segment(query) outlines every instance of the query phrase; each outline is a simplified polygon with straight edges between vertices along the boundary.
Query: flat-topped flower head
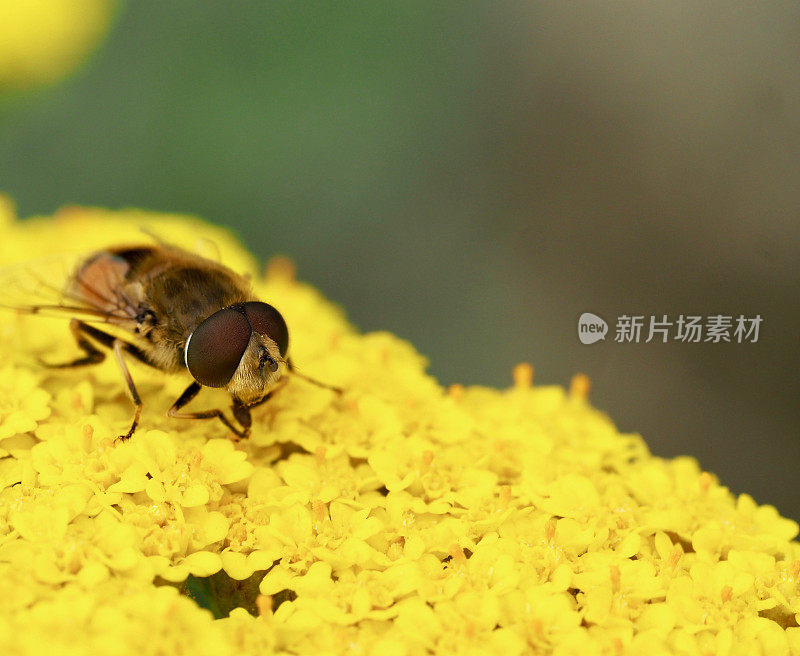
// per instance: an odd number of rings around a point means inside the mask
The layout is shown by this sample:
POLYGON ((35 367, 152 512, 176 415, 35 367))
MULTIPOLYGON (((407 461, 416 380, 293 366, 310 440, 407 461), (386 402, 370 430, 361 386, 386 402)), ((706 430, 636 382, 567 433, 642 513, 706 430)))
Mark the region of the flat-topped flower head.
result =
POLYGON ((310 654, 750 654, 800 654, 800 549, 797 524, 744 494, 736 498, 692 458, 655 459, 638 435, 622 434, 588 403, 589 380, 579 376, 570 390, 535 384, 531 365, 518 365, 508 390, 459 386, 443 389, 425 371, 426 361, 407 343, 385 332, 360 336, 316 290, 298 281, 284 259, 267 268, 265 275, 226 232, 190 218, 72 208, 51 219, 18 222, 0 201, 0 267, 42 257, 54 248, 90 252, 106 246, 103 235, 141 242, 141 227, 188 248, 214 241, 226 266, 248 275, 261 305, 244 304, 199 321, 185 351, 188 371, 175 374, 132 365, 144 406, 141 429, 125 443, 114 440, 130 421, 130 402, 121 391, 114 361, 87 368, 45 369, 38 360, 68 359, 75 349, 67 322, 0 311, 0 654, 85 653, 310 654), (341 396, 289 374, 280 393, 252 410, 251 438, 234 443, 224 425, 163 416, 173 399, 194 379, 206 388, 193 404, 209 408, 244 368, 268 378, 283 367, 291 332, 293 358, 304 373, 342 387, 341 396))

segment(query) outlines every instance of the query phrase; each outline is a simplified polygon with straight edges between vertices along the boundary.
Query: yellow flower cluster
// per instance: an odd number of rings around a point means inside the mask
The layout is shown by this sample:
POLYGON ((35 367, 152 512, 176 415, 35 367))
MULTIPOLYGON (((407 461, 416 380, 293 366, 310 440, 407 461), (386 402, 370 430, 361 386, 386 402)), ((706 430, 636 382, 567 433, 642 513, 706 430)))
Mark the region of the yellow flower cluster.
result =
MULTIPOLYGON (((285 263, 268 267, 265 275, 227 233, 193 219, 134 212, 68 208, 55 217, 18 222, 5 200, 0 207, 0 265, 147 239, 141 228, 193 251, 217 244, 222 261, 251 276, 258 295, 281 310, 290 326, 293 357, 303 372, 345 389, 341 397, 296 378, 255 413, 252 438, 234 445, 221 423, 170 419, 163 414, 188 381, 133 365, 133 374, 146 404, 140 430, 128 443, 113 442, 129 423, 132 409, 113 358, 96 367, 61 371, 42 368, 36 360, 66 360, 77 351, 64 321, 7 312, 0 317, 0 654, 352 654, 397 656, 421 654, 686 655, 742 656, 800 654, 800 549, 797 524, 745 495, 736 498, 691 458, 653 458, 640 436, 622 434, 585 400, 589 381, 578 375, 570 388, 532 386, 532 368, 519 365, 509 390, 455 386, 444 390, 425 371, 425 361, 410 345, 387 333, 359 334, 312 288, 293 279, 285 263), (188 577, 208 577, 223 572, 234 581, 261 581, 255 615, 240 607, 218 620, 177 588, 188 577)), ((220 404, 225 400, 206 390, 196 403, 220 404)))
POLYGON ((96 45, 109 26, 114 7, 114 0, 0 0, 0 88, 24 87, 53 81, 64 76, 76 68, 85 57, 96 45))

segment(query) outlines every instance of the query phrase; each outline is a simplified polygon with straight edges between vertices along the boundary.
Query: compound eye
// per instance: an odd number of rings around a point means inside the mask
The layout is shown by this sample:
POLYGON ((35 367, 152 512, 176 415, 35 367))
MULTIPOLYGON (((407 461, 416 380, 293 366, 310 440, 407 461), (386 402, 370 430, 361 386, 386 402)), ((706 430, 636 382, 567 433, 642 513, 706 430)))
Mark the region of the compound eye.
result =
POLYGON ((278 346, 281 357, 284 357, 288 348, 288 343, 289 339, 287 326, 282 316, 277 309, 270 305, 262 302, 254 301, 244 303, 244 310, 248 320, 255 331, 272 339, 278 346))
POLYGON ((240 312, 230 308, 226 308, 215 313, 206 319, 197 327, 188 340, 185 351, 186 364, 192 376, 202 385, 210 387, 224 387, 233 376, 248 346, 252 331, 246 317, 240 312))

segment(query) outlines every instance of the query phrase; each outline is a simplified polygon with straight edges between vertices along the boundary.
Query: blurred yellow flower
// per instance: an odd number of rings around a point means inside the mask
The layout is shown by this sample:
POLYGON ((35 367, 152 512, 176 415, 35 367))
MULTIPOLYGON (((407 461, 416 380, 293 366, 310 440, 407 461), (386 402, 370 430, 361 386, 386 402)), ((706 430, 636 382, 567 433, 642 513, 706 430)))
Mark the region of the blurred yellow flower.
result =
POLYGON ((53 81, 66 75, 79 65, 107 30, 115 7, 113 0, 0 0, 0 88, 25 87, 53 81))
POLYGON ((736 498, 691 458, 655 459, 638 435, 623 435, 585 400, 589 383, 579 377, 568 394, 561 388, 532 386, 533 369, 520 365, 509 390, 456 386, 444 391, 425 371, 425 360, 408 344, 387 333, 360 335, 314 289, 294 280, 284 261, 262 273, 228 233, 191 218, 71 207, 53 217, 17 222, 8 199, 0 198, 0 267, 64 252, 99 249, 111 233, 120 242, 142 241, 141 227, 193 250, 213 241, 227 264, 250 275, 257 295, 279 307, 291 328, 293 358, 309 374, 344 388, 341 398, 296 378, 255 413, 252 437, 234 445, 220 423, 181 421, 163 415, 187 381, 135 366, 132 371, 146 404, 139 431, 125 444, 113 440, 129 424, 131 408, 112 358, 95 368, 53 371, 36 364, 38 357, 55 360, 74 351, 65 322, 0 312, 0 654, 353 654, 403 656, 418 654, 633 654, 800 655, 800 549, 797 524, 744 494, 736 498), (194 602, 194 585, 212 577, 227 580, 229 595, 252 589, 254 597, 227 615, 206 598, 218 619, 194 602))

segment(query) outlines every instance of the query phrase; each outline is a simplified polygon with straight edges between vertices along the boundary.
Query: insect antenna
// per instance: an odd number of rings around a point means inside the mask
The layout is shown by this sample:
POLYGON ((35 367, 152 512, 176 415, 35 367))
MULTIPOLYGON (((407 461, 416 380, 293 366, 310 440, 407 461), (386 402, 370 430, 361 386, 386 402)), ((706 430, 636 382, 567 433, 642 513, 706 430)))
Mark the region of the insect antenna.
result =
POLYGON ((343 394, 342 388, 327 384, 317 380, 300 372, 290 359, 286 360, 289 371, 294 375, 307 381, 308 382, 320 387, 334 392, 339 395, 343 394))

